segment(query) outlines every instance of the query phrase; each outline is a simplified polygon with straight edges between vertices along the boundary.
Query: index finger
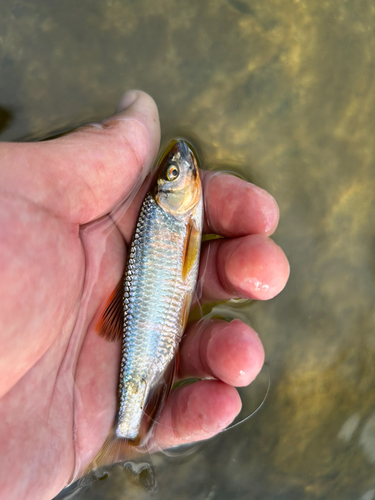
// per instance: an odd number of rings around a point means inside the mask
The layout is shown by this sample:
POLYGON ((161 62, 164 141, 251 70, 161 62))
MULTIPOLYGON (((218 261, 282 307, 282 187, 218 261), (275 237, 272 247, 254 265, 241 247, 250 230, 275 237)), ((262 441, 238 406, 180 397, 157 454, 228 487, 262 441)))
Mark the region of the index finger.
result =
POLYGON ((279 219, 279 210, 275 199, 266 191, 261 188, 232 175, 218 172, 202 171, 205 205, 205 218, 203 232, 220 235, 224 237, 239 237, 254 234, 271 235, 276 229, 279 219))

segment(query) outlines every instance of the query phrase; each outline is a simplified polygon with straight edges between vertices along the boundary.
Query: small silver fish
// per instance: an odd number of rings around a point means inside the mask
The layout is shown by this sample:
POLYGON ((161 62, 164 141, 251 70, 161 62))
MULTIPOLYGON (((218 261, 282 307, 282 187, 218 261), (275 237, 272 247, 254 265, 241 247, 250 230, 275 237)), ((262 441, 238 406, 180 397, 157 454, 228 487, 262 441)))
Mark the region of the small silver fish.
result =
POLYGON ((101 450, 87 469, 86 474, 98 467, 126 460, 129 446, 142 444, 172 387, 176 369, 176 352, 186 324, 197 279, 203 219, 202 187, 197 160, 192 150, 185 141, 175 140, 170 144, 158 163, 154 181, 143 202, 133 237, 124 277, 111 297, 98 326, 99 335, 110 341, 122 338, 122 354, 119 381, 119 400, 114 429, 101 450))

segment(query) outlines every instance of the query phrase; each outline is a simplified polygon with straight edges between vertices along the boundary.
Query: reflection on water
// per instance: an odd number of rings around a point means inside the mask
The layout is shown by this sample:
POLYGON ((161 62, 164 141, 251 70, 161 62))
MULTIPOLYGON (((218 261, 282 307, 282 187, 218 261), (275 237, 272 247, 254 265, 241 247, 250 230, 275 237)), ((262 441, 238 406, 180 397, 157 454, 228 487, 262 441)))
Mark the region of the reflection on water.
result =
MULTIPOLYGON (((0 138, 41 137, 49 133, 108 116, 124 89, 143 88, 155 98, 160 108, 164 138, 181 135, 193 140, 206 168, 235 170, 271 192, 279 202, 282 218, 274 239, 286 250, 292 269, 289 285, 281 295, 268 303, 236 304, 225 311, 251 323, 264 342, 272 386, 263 408, 250 421, 201 445, 196 452, 184 457, 154 456, 160 488, 154 499, 309 499, 371 500, 375 498, 375 429, 374 242, 375 112, 375 15, 373 3, 311 0, 194 0, 185 5, 172 0, 104 0, 100 2, 41 0, 12 2, 0 0, 0 84, 1 106, 14 110, 13 120, 0 127, 0 138)), ((84 499, 143 499, 149 496, 133 486, 132 480, 117 467, 108 478, 77 497, 84 499)), ((249 394, 262 398, 265 380, 258 380, 249 394)))

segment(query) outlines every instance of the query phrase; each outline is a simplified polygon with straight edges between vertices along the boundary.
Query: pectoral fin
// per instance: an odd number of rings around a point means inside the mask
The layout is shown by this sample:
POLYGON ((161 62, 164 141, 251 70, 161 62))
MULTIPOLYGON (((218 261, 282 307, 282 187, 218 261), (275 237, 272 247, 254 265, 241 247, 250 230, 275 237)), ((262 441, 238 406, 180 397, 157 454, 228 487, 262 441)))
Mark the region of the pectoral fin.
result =
POLYGON ((184 259, 182 271, 182 276, 184 280, 185 280, 191 270, 199 255, 200 246, 201 242, 201 233, 197 228, 193 220, 190 220, 189 222, 186 239, 185 248, 184 259))

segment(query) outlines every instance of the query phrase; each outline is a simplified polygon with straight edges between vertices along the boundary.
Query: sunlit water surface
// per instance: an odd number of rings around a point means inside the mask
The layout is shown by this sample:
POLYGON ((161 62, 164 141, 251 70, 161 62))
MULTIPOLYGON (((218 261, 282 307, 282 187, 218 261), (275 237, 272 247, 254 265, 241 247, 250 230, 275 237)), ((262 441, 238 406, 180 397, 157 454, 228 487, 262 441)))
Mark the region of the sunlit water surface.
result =
MULTIPOLYGON (((52 133, 109 116, 122 92, 135 87, 149 92, 159 105, 164 141, 177 134, 189 138, 198 149, 204 168, 236 172, 271 192, 280 205, 281 223, 273 239, 284 248, 291 262, 291 280, 280 296, 269 302, 237 303, 217 306, 214 313, 227 318, 239 317, 258 331, 265 346, 271 384, 266 403, 252 419, 180 456, 153 456, 160 488, 154 499, 208 500, 249 499, 308 500, 318 499, 375 500, 375 341, 374 288, 375 66, 375 8, 372 1, 347 2, 340 0, 215 0, 180 2, 169 0, 79 0, 0 0, 0 140, 37 139, 52 133)), ((106 478, 74 496, 78 499, 144 499, 149 497, 119 466, 106 478)), ((245 414, 255 410, 267 390, 268 376, 264 371, 251 388, 241 391, 245 414)))

